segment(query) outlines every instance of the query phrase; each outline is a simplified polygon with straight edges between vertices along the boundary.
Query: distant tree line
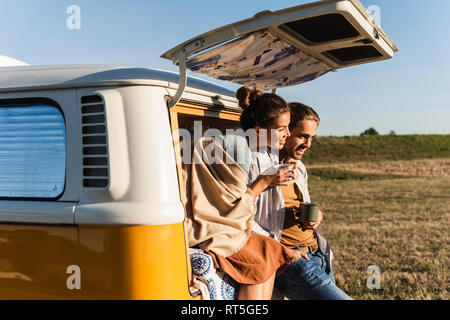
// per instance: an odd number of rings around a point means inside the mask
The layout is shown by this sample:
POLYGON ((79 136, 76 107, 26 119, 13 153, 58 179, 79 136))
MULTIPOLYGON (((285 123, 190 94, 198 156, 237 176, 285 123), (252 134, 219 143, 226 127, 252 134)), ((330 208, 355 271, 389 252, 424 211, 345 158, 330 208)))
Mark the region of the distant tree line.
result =
POLYGON ((372 127, 368 129, 361 133, 360 136, 371 135, 379 135, 379 134, 376 129, 375 129, 372 127))
MULTIPOLYGON (((379 135, 378 131, 375 128, 371 127, 370 128, 361 133, 360 136, 373 135, 379 135)), ((391 135, 395 136, 396 134, 397 133, 393 130, 392 129, 389 133, 389 135, 391 135)))

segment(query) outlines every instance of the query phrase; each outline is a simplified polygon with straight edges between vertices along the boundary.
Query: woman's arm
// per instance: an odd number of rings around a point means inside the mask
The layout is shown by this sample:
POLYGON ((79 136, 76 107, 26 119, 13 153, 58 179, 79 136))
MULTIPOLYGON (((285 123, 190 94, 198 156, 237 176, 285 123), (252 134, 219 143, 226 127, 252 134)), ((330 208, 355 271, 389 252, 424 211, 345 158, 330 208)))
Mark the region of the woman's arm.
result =
POLYGON ((254 199, 252 200, 256 200, 263 191, 269 186, 267 180, 266 178, 265 180, 265 176, 260 176, 250 187, 250 188, 253 192, 254 199))

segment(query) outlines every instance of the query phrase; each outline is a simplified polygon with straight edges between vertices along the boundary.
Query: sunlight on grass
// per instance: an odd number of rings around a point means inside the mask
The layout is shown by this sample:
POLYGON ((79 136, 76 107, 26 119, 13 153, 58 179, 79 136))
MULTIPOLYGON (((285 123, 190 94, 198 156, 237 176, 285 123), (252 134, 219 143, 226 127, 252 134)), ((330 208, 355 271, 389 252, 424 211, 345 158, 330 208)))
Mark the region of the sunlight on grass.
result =
POLYGON ((450 177, 403 177, 384 175, 365 175, 360 173, 317 169, 311 171, 309 185, 312 201, 320 203, 324 213, 324 220, 319 229, 330 241, 335 257, 333 265, 338 285, 355 299, 449 299, 448 288, 448 236, 450 229, 450 177), (366 285, 368 276, 366 268, 370 265, 378 265, 382 271, 381 290, 370 290, 366 285))

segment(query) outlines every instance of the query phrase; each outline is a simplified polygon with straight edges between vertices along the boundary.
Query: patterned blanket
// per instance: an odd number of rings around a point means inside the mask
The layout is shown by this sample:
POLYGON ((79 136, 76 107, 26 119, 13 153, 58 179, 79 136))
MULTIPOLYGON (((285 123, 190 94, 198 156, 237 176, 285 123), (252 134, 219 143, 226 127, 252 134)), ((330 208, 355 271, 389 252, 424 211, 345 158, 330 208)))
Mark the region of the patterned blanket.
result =
POLYGON ((214 268, 214 263, 212 257, 200 249, 190 248, 189 250, 190 258, 193 274, 197 280, 204 284, 207 292, 203 292, 203 298, 207 300, 234 300, 235 298, 236 289, 238 285, 232 278, 220 270, 214 268))

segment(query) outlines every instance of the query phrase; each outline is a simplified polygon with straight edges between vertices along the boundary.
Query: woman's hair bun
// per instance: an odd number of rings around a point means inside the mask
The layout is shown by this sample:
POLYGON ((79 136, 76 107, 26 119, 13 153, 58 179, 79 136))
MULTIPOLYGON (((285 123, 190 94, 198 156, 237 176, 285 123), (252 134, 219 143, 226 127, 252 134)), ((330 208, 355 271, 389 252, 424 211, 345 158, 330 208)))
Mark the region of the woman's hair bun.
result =
POLYGON ((240 88, 239 88, 236 93, 236 98, 238 99, 240 107, 245 108, 249 107, 253 101, 254 101, 259 97, 263 95, 263 92, 255 88, 253 90, 245 86, 240 88))

